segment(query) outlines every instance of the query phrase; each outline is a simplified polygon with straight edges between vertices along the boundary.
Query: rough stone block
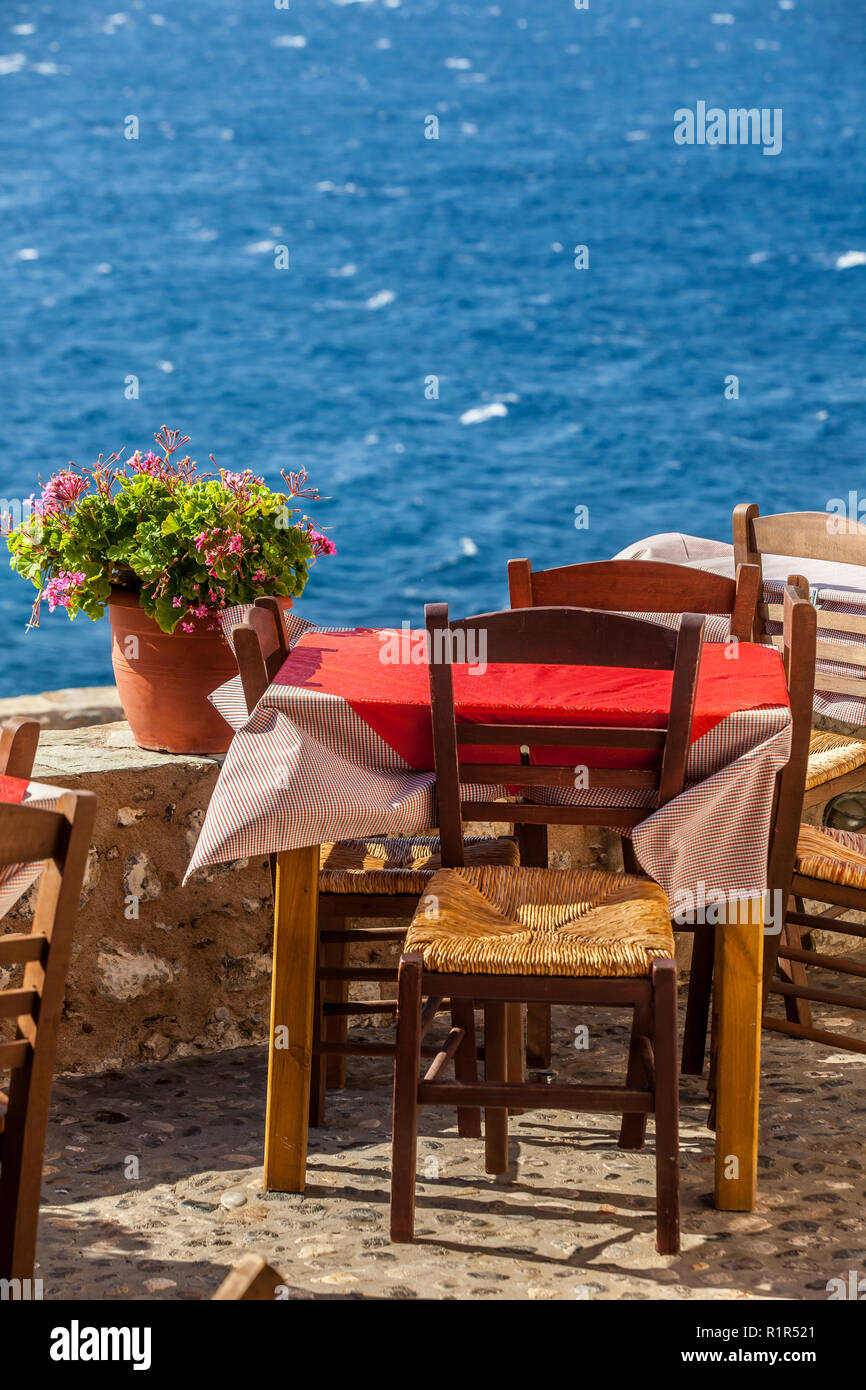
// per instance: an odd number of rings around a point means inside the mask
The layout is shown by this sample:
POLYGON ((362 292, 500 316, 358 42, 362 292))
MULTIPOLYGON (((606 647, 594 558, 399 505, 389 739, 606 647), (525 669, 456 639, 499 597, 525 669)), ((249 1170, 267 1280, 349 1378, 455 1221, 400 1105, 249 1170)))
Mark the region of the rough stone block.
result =
POLYGON ((35 720, 45 729, 73 728, 114 722, 123 719, 123 712, 115 685, 107 686, 74 688, 0 699, 0 724, 9 720, 25 718, 35 720))

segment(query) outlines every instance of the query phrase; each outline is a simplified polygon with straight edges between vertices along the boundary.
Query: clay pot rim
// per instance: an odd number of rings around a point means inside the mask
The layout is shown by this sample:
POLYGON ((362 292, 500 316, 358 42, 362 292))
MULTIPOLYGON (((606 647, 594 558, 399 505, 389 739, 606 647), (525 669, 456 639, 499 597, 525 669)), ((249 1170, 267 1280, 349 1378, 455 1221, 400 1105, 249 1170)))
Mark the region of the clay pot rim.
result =
POLYGON ((108 604, 126 607, 140 607, 140 591, 134 591, 118 587, 112 586, 108 604))
MULTIPOLYGON (((134 591, 118 587, 112 586, 110 596, 107 602, 111 605, 136 608, 141 607, 140 601, 141 595, 140 591, 134 591)), ((280 600, 288 607, 293 606, 293 596, 280 596, 280 600)))

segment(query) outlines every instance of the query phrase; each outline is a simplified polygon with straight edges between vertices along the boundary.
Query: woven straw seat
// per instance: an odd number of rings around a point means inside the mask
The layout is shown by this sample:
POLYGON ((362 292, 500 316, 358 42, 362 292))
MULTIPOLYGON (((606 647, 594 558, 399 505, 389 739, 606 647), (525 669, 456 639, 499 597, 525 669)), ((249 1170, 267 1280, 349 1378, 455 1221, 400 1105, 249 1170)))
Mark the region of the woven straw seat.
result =
MULTIPOLYGON (((324 893, 418 895, 426 890, 433 874, 441 869, 441 845, 438 837, 359 839, 321 845, 319 888, 324 893)), ((469 865, 517 865, 520 861, 516 841, 508 837, 490 838, 470 837, 464 841, 464 858, 469 865)))
POLYGON ((797 845, 796 872, 802 876, 853 887, 866 889, 866 834, 837 830, 821 829, 801 824, 797 845))
POLYGON ((849 773, 866 764, 866 742, 833 733, 812 731, 810 740, 805 789, 809 790, 849 773))
POLYGON ((483 867, 441 870, 430 880, 408 932, 404 951, 421 953, 426 971, 443 973, 590 977, 649 976, 654 958, 675 958, 668 900, 660 886, 634 876, 587 870, 483 867))

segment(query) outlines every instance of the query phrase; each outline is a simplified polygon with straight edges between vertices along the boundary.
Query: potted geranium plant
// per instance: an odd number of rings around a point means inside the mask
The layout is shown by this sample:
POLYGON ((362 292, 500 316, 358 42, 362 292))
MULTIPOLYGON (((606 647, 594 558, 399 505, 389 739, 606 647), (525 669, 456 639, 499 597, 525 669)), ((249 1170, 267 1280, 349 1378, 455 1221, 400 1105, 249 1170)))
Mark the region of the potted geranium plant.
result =
POLYGON ((225 751, 232 732, 206 699, 210 692, 237 672, 233 654, 221 631, 220 616, 233 606, 252 603, 259 595, 277 596, 287 606, 304 590, 310 566, 319 555, 335 553, 335 547, 291 501, 320 495, 307 485, 306 473, 283 474, 287 493, 274 493, 251 470, 200 472, 190 456, 173 457, 190 439, 164 426, 155 438, 160 453, 136 451, 122 463, 119 452, 98 460, 91 470, 73 465, 53 475, 31 502, 23 521, 5 533, 13 567, 39 590, 29 626, 38 627, 41 603, 98 620, 108 606, 112 632, 112 661, 120 699, 139 746, 174 752, 209 753, 225 751))

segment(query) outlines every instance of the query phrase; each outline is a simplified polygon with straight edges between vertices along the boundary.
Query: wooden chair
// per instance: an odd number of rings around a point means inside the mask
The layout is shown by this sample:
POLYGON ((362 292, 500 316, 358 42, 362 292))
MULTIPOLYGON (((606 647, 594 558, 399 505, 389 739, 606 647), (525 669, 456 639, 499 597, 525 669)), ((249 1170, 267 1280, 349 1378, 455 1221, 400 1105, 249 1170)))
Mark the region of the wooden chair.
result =
POLYGON ((755 563, 737 564, 736 580, 675 564, 650 561, 616 560, 575 564, 534 572, 529 559, 512 559, 508 564, 510 605, 513 609, 543 606, 571 606, 629 613, 677 615, 684 612, 729 616, 731 637, 750 642, 760 593, 760 567, 755 563))
POLYGON ((866 913, 866 834, 822 829, 799 823, 810 751, 812 696, 814 683, 816 610, 801 597, 796 608, 785 594, 784 650, 791 697, 792 719, 792 756, 780 777, 768 879, 781 893, 786 912, 783 933, 766 937, 764 968, 764 996, 780 994, 785 1006, 785 1020, 764 1013, 765 1028, 860 1054, 866 1053, 866 1042, 837 1029, 816 1025, 812 1015, 812 1003, 866 1012, 866 996, 811 983, 808 970, 819 968, 853 980, 866 978, 864 962, 812 949, 811 931, 824 930, 846 935, 861 943, 866 937, 866 926, 845 920, 843 911, 866 913), (805 899, 825 905, 823 912, 805 912, 805 899))
POLYGON ((0 967, 24 966, 21 984, 0 989, 0 1019, 16 1019, 15 1039, 0 1041, 0 1069, 11 1069, 0 1169, 0 1277, 25 1279, 33 1275, 45 1138, 58 1027, 61 1015, 73 933, 94 820, 96 799, 91 792, 64 793, 52 810, 0 803, 0 865, 47 861, 41 876, 32 928, 29 932, 0 934, 0 967))
MULTIPOLYGON (((808 512, 761 516, 756 504, 739 504, 733 512, 734 563, 762 566, 763 556, 778 555, 863 566, 863 587, 866 591, 866 525, 849 521, 842 532, 831 528, 840 518, 827 512, 808 512)), ((811 735, 803 806, 818 806, 848 789, 866 787, 866 741, 837 733, 814 730, 811 735)), ((820 609, 816 657, 859 667, 866 668, 866 617, 820 609), (863 636, 865 646, 859 647, 838 639, 853 633, 863 636)), ((781 648, 783 639, 777 629, 781 621, 781 604, 761 600, 757 609, 756 639, 781 648)), ((819 690, 866 699, 866 669, 862 678, 819 672, 815 680, 819 690)), ((808 581, 798 574, 796 584, 809 595, 808 581)))
POLYGON ((30 779, 40 733, 40 725, 35 721, 22 719, 8 722, 0 727, 0 774, 24 780, 30 779))
MULTIPOLYGON (((760 590, 760 568, 754 564, 738 565, 736 580, 670 563, 618 560, 574 564, 533 572, 530 559, 522 558, 508 562, 509 597, 512 610, 549 605, 577 606, 607 612, 678 615, 687 612, 729 617, 729 635, 738 640, 751 641, 760 590)), ((531 1064, 542 1069, 550 1066, 550 1015, 543 1006, 533 1006, 528 1010, 527 1057, 531 1064)), ((522 864, 548 865, 547 827, 524 827, 519 835, 522 864)), ((623 838, 623 865, 628 872, 641 873, 629 839, 623 838)))
MULTIPOLYGON (((807 599, 805 582, 792 575, 784 590, 780 612, 782 619, 782 650, 791 707, 792 739, 790 760, 778 775, 768 847, 767 889, 777 896, 777 900, 785 909, 796 882, 794 871, 799 830, 809 831, 811 827, 799 827, 809 753, 815 665, 816 611, 807 599)), ((706 925, 696 930, 683 1045, 683 1072, 698 1075, 703 1069, 713 970, 715 929, 706 925)), ((793 964, 782 966, 788 977, 777 987, 785 996, 789 1019, 796 1022, 794 993, 787 983, 804 983, 804 968, 798 957, 803 954, 798 925, 799 914, 787 913, 782 934, 765 934, 763 977, 765 999, 770 988, 778 957, 793 964)), ((793 1031, 776 1020, 765 1018, 765 1026, 793 1031)))
MULTIPOLYGON (((662 889, 642 877, 536 867, 443 869, 433 877, 410 926, 399 970, 393 1136, 391 1236, 398 1243, 413 1239, 418 1108, 425 1104, 456 1105, 468 1118, 485 1107, 486 1171, 507 1172, 507 1114, 514 1107, 622 1112, 621 1147, 641 1147, 648 1113, 656 1116, 657 1246, 665 1254, 679 1249, 676 965, 668 902, 662 889), (514 1015, 523 1004, 598 1004, 634 1010, 625 1087, 545 1085, 525 1082, 514 1060, 514 1015), (451 998, 453 1028, 419 1085, 418 1069, 424 1035, 444 997, 451 998), (485 1082, 477 1082, 473 1011, 478 1004, 485 1012, 485 1082), (441 1079, 453 1059, 455 1081, 441 1079)), ((537 787, 574 786, 574 761, 587 768, 588 788, 651 788, 659 805, 683 790, 704 619, 686 613, 678 631, 619 615, 570 608, 540 608, 485 615, 450 624, 446 605, 428 605, 429 668, 441 835, 445 854, 459 864, 463 819, 489 814, 489 803, 464 800, 460 786, 469 782, 537 787), (486 662, 645 667, 674 671, 669 717, 656 728, 515 724, 456 723, 451 666, 457 637, 471 633, 486 643, 486 662), (520 750, 521 762, 469 763, 460 754, 467 745, 520 750), (531 748, 574 749, 569 765, 532 765, 531 748), (609 767, 606 753, 626 750, 637 767, 609 767)), ((521 802, 511 811, 523 823, 599 823, 599 807, 549 807, 521 802)), ((646 817, 647 809, 619 807, 602 812, 613 824, 634 825, 646 817)))
MULTIPOLYGON (((397 968, 349 963, 350 944, 402 944, 419 895, 443 860, 439 837, 427 837, 354 840, 321 845, 319 893, 319 936, 310 1111, 310 1123, 316 1127, 324 1122, 326 1090, 345 1087, 347 1056, 394 1056, 394 1044, 348 1040, 348 1016, 395 1013, 397 999, 349 1000, 349 984, 397 981, 397 968), (384 919, 397 919, 394 925, 359 928, 350 924, 352 920, 384 919)), ((247 622, 234 629, 233 638, 247 709, 250 715, 289 653, 282 616, 276 599, 257 599, 247 622)), ((517 864, 520 855, 514 838, 467 838, 463 851, 472 863, 517 864)), ((502 820, 504 807, 497 806, 497 818, 502 820)))
MULTIPOLYGON (((0 776, 7 776, 29 781, 35 757, 41 727, 34 721, 22 719, 8 722, 0 727, 0 776)), ((2 1141, 8 1098, 4 1091, 0 1088, 0 1144, 2 1141)))

